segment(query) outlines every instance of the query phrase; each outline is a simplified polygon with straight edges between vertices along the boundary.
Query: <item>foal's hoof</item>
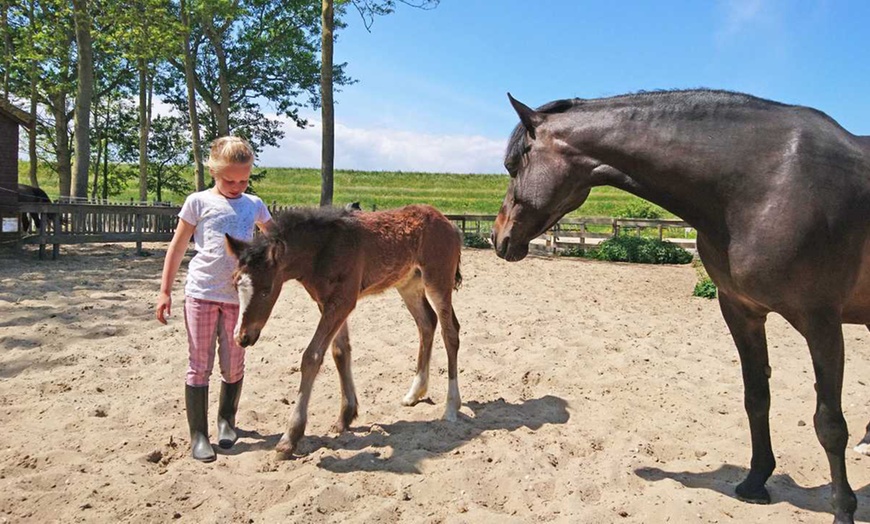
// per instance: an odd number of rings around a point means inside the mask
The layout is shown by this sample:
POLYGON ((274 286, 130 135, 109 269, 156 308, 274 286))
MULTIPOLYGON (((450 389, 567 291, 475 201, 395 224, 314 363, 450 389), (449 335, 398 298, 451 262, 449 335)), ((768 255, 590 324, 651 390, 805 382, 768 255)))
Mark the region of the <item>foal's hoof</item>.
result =
POLYGON ((763 484, 760 486, 752 486, 748 479, 738 485, 735 490, 738 498, 745 502, 755 504, 770 504, 771 500, 770 494, 763 484))
POLYGON ((291 439, 285 434, 278 443, 275 448, 276 452, 281 459, 289 459, 293 457, 293 454, 296 448, 296 443, 291 442, 291 439))
POLYGON ((408 407, 416 405, 418 403, 422 400, 422 396, 418 396, 410 394, 408 394, 402 399, 401 404, 408 407))

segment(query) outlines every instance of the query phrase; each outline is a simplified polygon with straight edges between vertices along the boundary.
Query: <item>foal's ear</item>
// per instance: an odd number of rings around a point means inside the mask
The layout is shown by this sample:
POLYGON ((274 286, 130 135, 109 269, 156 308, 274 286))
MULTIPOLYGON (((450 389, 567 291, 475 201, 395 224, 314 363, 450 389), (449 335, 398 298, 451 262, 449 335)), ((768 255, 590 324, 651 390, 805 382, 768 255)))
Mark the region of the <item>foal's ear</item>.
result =
POLYGON ((239 258, 240 253, 246 249, 249 245, 248 243, 242 240, 236 239, 229 235, 230 234, 225 234, 225 242, 227 249, 232 256, 239 258))
POLYGON ((523 125, 532 138, 535 138, 535 130, 544 120, 544 116, 541 114, 513 98, 511 94, 507 93, 510 102, 517 113, 523 125))
POLYGON ((268 251, 268 259, 271 264, 277 267, 283 259, 286 253, 287 246, 283 241, 277 240, 270 243, 268 251))

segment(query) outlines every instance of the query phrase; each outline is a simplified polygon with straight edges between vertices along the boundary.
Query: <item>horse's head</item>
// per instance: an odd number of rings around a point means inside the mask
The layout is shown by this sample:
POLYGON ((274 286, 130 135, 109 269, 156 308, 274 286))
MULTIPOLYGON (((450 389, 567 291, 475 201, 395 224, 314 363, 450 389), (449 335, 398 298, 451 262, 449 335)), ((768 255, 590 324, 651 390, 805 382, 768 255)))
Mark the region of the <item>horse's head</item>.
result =
POLYGON ((554 102, 547 112, 533 110, 508 95, 521 121, 514 131, 508 145, 504 163, 511 177, 503 203, 494 225, 492 239, 498 256, 509 261, 521 260, 528 254, 529 242, 544 232, 568 212, 578 207, 584 202, 590 191, 590 186, 586 177, 578 176, 594 167, 581 153, 575 150, 567 139, 571 131, 554 116, 572 106, 570 101, 554 102))
POLYGON ((226 234, 227 249, 238 259, 238 267, 234 274, 234 284, 238 292, 240 307, 239 315, 234 332, 235 341, 243 347, 251 346, 257 341, 264 326, 279 295, 284 281, 281 272, 281 262, 285 245, 281 241, 261 236, 250 243, 235 239, 226 234))

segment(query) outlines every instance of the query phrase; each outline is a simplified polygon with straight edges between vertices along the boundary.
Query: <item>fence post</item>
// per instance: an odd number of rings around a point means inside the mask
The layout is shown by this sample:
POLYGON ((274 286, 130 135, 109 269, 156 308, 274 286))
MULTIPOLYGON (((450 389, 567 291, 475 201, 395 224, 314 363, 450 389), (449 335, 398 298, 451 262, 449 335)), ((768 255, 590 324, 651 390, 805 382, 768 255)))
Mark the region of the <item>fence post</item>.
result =
POLYGON ((616 238, 619 234, 619 228, 618 221, 616 218, 612 218, 612 236, 616 238))
MULTIPOLYGON (((56 239, 60 231, 62 222, 61 214, 59 211, 54 214, 53 222, 53 230, 52 234, 56 239)), ((59 255, 59 243, 54 243, 52 249, 52 260, 56 260, 59 255)))
POLYGON ((136 245, 137 255, 143 255, 141 236, 142 232, 142 217, 141 213, 137 211, 134 216, 135 224, 135 232, 138 239, 136 245))
POLYGON ((580 249, 585 251, 586 222, 584 222, 580 224, 580 230, 579 228, 580 236, 580 249))

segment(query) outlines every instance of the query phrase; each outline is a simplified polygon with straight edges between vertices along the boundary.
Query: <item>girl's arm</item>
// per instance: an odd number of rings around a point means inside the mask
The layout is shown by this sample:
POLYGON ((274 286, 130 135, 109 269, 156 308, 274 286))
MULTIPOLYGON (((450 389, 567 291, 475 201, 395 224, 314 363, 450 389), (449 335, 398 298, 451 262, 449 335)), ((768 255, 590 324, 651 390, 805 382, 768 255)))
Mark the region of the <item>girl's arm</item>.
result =
POLYGON ((166 254, 161 281, 161 285, 156 308, 156 317, 159 322, 167 324, 165 316, 171 315, 171 293, 173 284, 177 273, 186 251, 188 245, 196 227, 180 218, 177 227, 166 254))

